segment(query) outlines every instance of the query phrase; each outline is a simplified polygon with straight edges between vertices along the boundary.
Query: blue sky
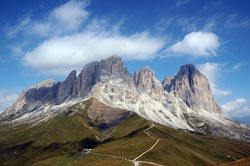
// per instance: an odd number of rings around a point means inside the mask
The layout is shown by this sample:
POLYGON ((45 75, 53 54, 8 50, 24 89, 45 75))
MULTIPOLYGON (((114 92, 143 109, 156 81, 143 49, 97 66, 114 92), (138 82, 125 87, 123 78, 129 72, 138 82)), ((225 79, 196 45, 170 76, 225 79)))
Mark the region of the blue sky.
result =
POLYGON ((250 19, 249 2, 245 0, 234 1, 228 0, 207 1, 203 0, 157 0, 128 0, 124 1, 110 0, 103 1, 99 0, 60 0, 56 1, 44 0, 26 0, 25 3, 15 0, 2 0, 0 7, 0 72, 1 76, 0 87, 0 110, 4 109, 13 102, 21 91, 34 84, 45 79, 52 78, 61 81, 73 69, 79 70, 89 62, 106 58, 112 55, 117 55, 123 58, 131 74, 144 66, 150 66, 155 72, 158 79, 162 80, 166 76, 176 73, 181 65, 189 63, 195 64, 199 70, 209 78, 216 100, 222 107, 227 116, 243 116, 250 115, 250 79, 249 75, 250 67, 250 58, 249 54, 250 46, 250 19))

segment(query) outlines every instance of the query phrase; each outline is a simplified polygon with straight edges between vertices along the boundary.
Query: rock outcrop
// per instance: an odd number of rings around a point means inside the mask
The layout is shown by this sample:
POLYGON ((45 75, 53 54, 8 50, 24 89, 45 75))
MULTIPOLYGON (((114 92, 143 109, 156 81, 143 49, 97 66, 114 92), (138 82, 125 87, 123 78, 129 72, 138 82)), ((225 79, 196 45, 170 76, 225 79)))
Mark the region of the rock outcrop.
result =
POLYGON ((209 83, 208 79, 196 69, 194 65, 190 64, 182 65, 177 75, 165 78, 163 82, 164 88, 168 93, 172 93, 175 97, 180 98, 192 109, 196 111, 203 109, 209 112, 220 113, 222 113, 221 108, 215 103, 209 83))
POLYGON ((155 99, 159 100, 162 96, 163 92, 163 88, 161 82, 155 78, 154 72, 148 67, 144 67, 144 68, 136 72, 135 71, 134 78, 134 82, 136 87, 138 91, 147 93, 152 97, 155 99))
POLYGON ((94 84, 97 82, 100 75, 99 70, 99 62, 93 62, 91 63, 86 65, 82 70, 78 76, 76 81, 74 85, 72 96, 75 98, 83 97, 87 95, 90 91, 94 84))
POLYGON ((110 127, 121 120, 129 114, 126 110, 133 112, 144 118, 159 124, 172 127, 178 129, 186 129, 203 133, 222 137, 249 140, 249 128, 240 124, 234 122, 224 117, 219 106, 214 101, 208 79, 196 69, 194 65, 186 65, 182 66, 177 74, 166 78, 162 83, 156 79, 154 73, 150 68, 146 67, 138 71, 132 76, 123 65, 121 58, 117 57, 112 57, 102 61, 89 63, 84 67, 78 76, 76 76, 76 71, 72 71, 63 82, 57 82, 53 80, 48 80, 35 85, 21 93, 17 101, 1 115, 1 121, 7 121, 7 123, 23 123, 27 122, 34 123, 49 120, 73 104, 92 98, 97 98, 100 102, 93 100, 94 105, 87 110, 88 118, 97 126, 103 129, 110 127), (104 104, 110 107, 105 107, 104 104))
POLYGON ((15 103, 11 106, 4 112, 3 113, 6 117, 6 115, 10 115, 12 116, 21 114, 35 110, 38 108, 47 104, 56 104, 56 97, 57 93, 58 85, 56 81, 52 79, 50 79, 41 82, 37 84, 32 86, 26 90, 22 92, 15 103))
POLYGON ((68 99, 72 94, 73 92, 73 88, 75 84, 77 76, 76 78, 76 72, 74 69, 62 83, 59 83, 59 85, 57 93, 57 99, 58 103, 61 103, 68 99))
POLYGON ((113 56, 114 57, 109 58, 105 60, 101 60, 100 62, 93 62, 88 64, 83 68, 76 81, 74 85, 72 96, 75 97, 84 97, 89 94, 89 93, 94 85, 98 82, 100 82, 110 78, 112 76, 117 76, 121 77, 125 75, 129 74, 127 70, 124 66, 121 58, 113 56))
POLYGON ((4 116, 9 116, 21 114, 26 112, 30 112, 39 108, 43 106, 50 105, 58 105, 64 103, 66 100, 83 98, 87 96, 95 84, 104 80, 109 79, 116 76, 121 77, 125 75, 129 75, 128 71, 124 66, 121 58, 114 56, 104 60, 99 61, 101 62, 93 62, 88 64, 83 68, 78 76, 76 76, 76 72, 74 69, 63 82, 57 82, 51 79, 44 81, 32 86, 28 89, 26 91, 22 92, 18 99, 16 103, 15 103, 4 112, 4 116))

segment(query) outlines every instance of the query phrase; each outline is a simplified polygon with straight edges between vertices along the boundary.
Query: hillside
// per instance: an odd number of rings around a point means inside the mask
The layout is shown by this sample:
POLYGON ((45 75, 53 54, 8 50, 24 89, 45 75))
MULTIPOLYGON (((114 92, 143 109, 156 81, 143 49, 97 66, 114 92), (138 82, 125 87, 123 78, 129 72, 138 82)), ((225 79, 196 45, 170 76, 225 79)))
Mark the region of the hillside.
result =
MULTIPOLYGON (((240 142, 227 139, 216 138, 211 136, 199 135, 192 133, 177 130, 160 125, 155 124, 138 116, 133 114, 104 130, 99 128, 88 116, 88 111, 101 111, 96 106, 96 102, 104 108, 102 113, 108 112, 115 109, 98 102, 95 98, 86 101, 78 103, 70 107, 48 121, 40 123, 34 126, 28 124, 9 126, 5 126, 1 123, 0 141, 1 149, 0 160, 1 165, 11 166, 18 165, 49 166, 57 166, 84 165, 94 166, 101 165, 122 165, 126 166, 138 164, 143 165, 151 165, 155 164, 164 165, 214 165, 239 159, 250 156, 250 145, 240 142), (83 155, 80 153, 83 148, 94 148, 89 154, 83 155)), ((114 115, 111 119, 115 120, 114 115)))

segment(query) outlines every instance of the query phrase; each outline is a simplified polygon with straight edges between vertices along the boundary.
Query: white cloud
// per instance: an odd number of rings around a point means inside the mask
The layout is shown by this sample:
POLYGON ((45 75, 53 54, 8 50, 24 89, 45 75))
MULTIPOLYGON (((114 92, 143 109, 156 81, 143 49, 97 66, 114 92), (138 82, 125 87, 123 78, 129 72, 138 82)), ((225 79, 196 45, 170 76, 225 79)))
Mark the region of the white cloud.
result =
POLYGON ((220 45, 219 37, 215 34, 210 32, 200 31, 195 31, 197 32, 192 32, 186 35, 185 35, 184 39, 174 44, 168 48, 167 48, 166 52, 175 55, 190 55, 199 57, 200 56, 204 57, 211 56, 215 56, 216 54, 216 52, 220 45))
POLYGON ((88 18, 89 14, 88 11, 84 10, 88 3, 86 2, 88 1, 80 1, 72 0, 67 3, 63 5, 58 7, 52 11, 49 17, 50 17, 50 19, 58 21, 64 28, 71 29, 73 30, 78 28, 81 23, 88 18))
POLYGON ((149 59, 154 58, 155 54, 161 49, 165 42, 162 39, 150 36, 148 33, 138 33, 128 36, 122 35, 117 33, 105 31, 98 31, 94 32, 90 31, 84 31, 86 32, 72 34, 67 36, 52 38, 43 42, 31 51, 26 53, 23 59, 25 65, 39 70, 46 73, 59 74, 65 74, 71 69, 76 69, 83 66, 87 63, 93 61, 102 59, 114 55, 118 55, 125 59, 131 60, 132 59, 138 60, 149 59))
POLYGON ((220 75, 223 71, 223 65, 219 63, 210 63, 208 62, 203 64, 197 65, 198 70, 207 77, 210 83, 212 90, 213 94, 217 96, 227 96, 231 94, 232 93, 231 90, 226 90, 220 89, 217 87, 217 83, 219 79, 222 76, 220 75))
POLYGON ((4 90, 0 90, 0 112, 4 111, 5 109, 15 102, 18 96, 19 95, 15 93, 11 93, 8 91, 4 90))
POLYGON ((222 105, 221 106, 222 109, 225 115, 229 117, 239 117, 250 116, 250 101, 245 100, 247 99, 241 98, 239 98, 233 101, 231 101, 222 105))
POLYGON ((62 34, 72 32, 73 32, 79 29, 82 24, 87 20, 89 16, 89 12, 85 9, 88 5, 89 4, 87 0, 82 1, 78 0, 71 0, 66 3, 56 8, 50 12, 49 13, 44 19, 40 20, 32 20, 31 17, 27 17, 22 20, 20 20, 18 24, 15 26, 9 29, 6 36, 13 37, 17 34, 24 34, 22 33, 44 37, 50 36, 53 34, 57 34, 55 35, 62 34))
POLYGON ((106 58, 115 55, 120 56, 126 60, 142 60, 154 58, 165 44, 165 40, 161 37, 157 37, 153 36, 147 32, 136 32, 132 34, 125 35, 120 32, 120 26, 124 23, 124 19, 114 25, 110 25, 105 18, 90 18, 87 25, 85 21, 89 18, 89 13, 86 8, 90 2, 86 0, 70 0, 70 1, 50 11, 44 19, 36 20, 28 19, 15 28, 16 29, 15 33, 19 33, 21 35, 29 35, 33 40, 40 41, 39 45, 31 44, 35 47, 32 48, 25 46, 26 50, 22 47, 11 47, 12 53, 19 54, 23 53, 22 60, 23 64, 45 74, 64 75, 70 70, 75 69, 79 70, 81 68, 86 64, 90 62, 106 58))
POLYGON ((39 23, 35 23, 33 26, 33 31, 36 32, 41 35, 50 35, 50 33, 58 32, 56 33, 65 32, 71 32, 76 30, 79 29, 80 25, 89 17, 89 12, 85 10, 85 9, 89 2, 85 1, 72 0, 68 2, 67 3, 60 6, 51 11, 47 19, 43 22, 39 23))

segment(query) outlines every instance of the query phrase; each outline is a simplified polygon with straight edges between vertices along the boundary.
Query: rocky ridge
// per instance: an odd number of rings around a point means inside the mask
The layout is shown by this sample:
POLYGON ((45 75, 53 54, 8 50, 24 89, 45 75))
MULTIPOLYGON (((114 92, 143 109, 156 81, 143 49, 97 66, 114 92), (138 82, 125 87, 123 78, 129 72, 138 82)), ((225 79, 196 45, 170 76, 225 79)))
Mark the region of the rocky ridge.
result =
POLYGON ((75 99, 82 99, 88 95, 94 85, 98 82, 105 81, 103 80, 107 79, 112 76, 113 77, 121 75, 129 75, 128 71, 123 65, 121 58, 117 57, 112 57, 105 60, 98 62, 93 62, 88 64, 83 68, 78 76, 76 76, 76 71, 74 70, 70 72, 66 79, 62 82, 57 82, 51 79, 43 81, 37 84, 32 86, 26 90, 22 92, 16 102, 3 113, 4 116, 12 116, 16 117, 25 113, 34 111, 38 109, 47 105, 59 105, 67 101, 75 99))
MULTIPOLYGON (((119 57, 112 57, 105 60, 104 61, 88 63, 76 77, 76 71, 72 71, 63 82, 47 81, 38 84, 21 93, 17 101, 1 115, 5 119, 9 122, 13 121, 18 122, 33 122, 38 120, 49 119, 48 117, 68 108, 72 104, 91 98, 96 98, 101 102, 111 107, 134 112, 142 117, 157 123, 175 128, 187 129, 194 131, 198 131, 205 134, 212 134, 218 136, 240 139, 250 139, 249 128, 243 125, 231 121, 224 117, 219 106, 214 101, 209 83, 206 77, 197 70, 194 65, 183 65, 177 74, 170 77, 166 77, 162 83, 154 77, 154 73, 148 66, 138 71, 133 75, 130 74, 119 57)), ((101 120, 108 121, 107 116, 103 117, 96 117, 93 109, 89 114, 90 118, 101 120)), ((98 115, 105 116, 99 112, 98 115)))

